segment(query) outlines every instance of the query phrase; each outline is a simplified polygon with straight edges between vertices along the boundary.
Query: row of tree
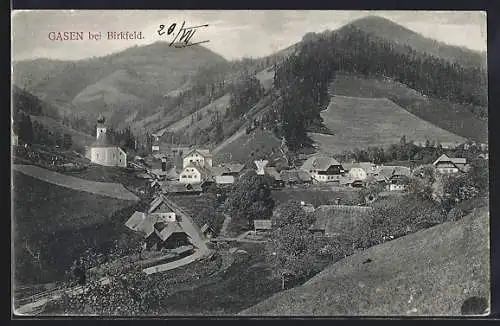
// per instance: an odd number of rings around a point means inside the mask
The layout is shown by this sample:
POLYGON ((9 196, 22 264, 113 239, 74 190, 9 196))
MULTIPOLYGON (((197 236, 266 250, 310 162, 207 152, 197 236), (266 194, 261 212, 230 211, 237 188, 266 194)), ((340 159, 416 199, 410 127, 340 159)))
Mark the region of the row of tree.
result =
POLYGON ((17 135, 20 142, 30 144, 42 144, 48 146, 58 146, 67 149, 71 148, 73 144, 72 136, 70 134, 61 132, 57 129, 50 130, 42 124, 41 124, 36 121, 32 122, 30 116, 22 113, 21 112, 14 121, 14 131, 17 135))

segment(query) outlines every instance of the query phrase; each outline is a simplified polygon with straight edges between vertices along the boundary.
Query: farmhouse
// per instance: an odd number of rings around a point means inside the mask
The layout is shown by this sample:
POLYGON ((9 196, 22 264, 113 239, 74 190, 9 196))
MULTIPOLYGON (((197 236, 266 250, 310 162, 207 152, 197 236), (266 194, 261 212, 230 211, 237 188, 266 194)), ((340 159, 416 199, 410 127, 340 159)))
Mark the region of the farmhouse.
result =
POLYGON ((465 158, 451 158, 444 154, 443 153, 433 164, 441 174, 452 174, 462 172, 466 172, 468 167, 465 158))
POLYGON ((360 227, 368 221, 370 211, 373 209, 370 207, 343 205, 320 205, 314 210, 313 214, 315 218, 315 223, 308 229, 312 232, 316 234, 328 237, 340 237, 344 234, 354 234, 362 228, 360 227))
POLYGON ((96 131, 96 141, 93 143, 87 156, 88 156, 92 163, 105 166, 110 166, 127 167, 127 156, 125 152, 119 147, 111 143, 108 135, 107 134, 107 129, 104 123, 105 119, 101 116, 98 120, 96 131))
POLYGON ((200 149, 195 149, 188 151, 183 157, 183 168, 187 167, 189 165, 195 165, 209 169, 212 167, 212 154, 208 151, 210 150, 200 149))
POLYGON ((341 177, 344 172, 343 166, 337 161, 333 158, 329 157, 317 156, 319 157, 312 157, 306 160, 303 164, 301 169, 310 173, 312 179, 319 182, 324 182, 339 181, 341 177))
POLYGON ((205 249, 206 245, 203 242, 204 237, 202 232, 189 217, 173 212, 163 197, 159 196, 150 205, 150 207, 146 213, 136 211, 126 222, 125 226, 133 231, 141 233, 146 241, 146 245, 149 249, 154 247, 171 249, 187 245, 192 245, 196 248, 201 248, 205 249))

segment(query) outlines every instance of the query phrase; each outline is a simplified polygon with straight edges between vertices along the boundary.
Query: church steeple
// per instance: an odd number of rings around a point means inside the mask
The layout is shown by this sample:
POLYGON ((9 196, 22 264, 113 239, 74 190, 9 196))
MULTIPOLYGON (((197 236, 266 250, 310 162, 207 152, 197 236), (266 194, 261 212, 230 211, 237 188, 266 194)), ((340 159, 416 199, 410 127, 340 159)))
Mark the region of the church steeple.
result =
POLYGON ((97 120, 97 123, 96 138, 98 140, 105 137, 107 129, 104 123, 105 123, 105 119, 101 114, 97 120))

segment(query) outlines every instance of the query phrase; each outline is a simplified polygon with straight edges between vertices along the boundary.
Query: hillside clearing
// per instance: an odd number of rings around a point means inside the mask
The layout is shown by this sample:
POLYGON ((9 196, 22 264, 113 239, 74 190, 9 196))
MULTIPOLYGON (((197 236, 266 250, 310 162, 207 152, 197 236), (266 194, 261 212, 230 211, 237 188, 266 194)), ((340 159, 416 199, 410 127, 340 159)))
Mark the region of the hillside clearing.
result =
POLYGON ((334 315, 361 315, 368 316, 406 315, 419 316, 426 315, 437 316, 461 314, 461 307, 465 300, 472 297, 483 297, 489 302, 490 295, 489 270, 489 214, 486 206, 456 222, 448 222, 368 249, 331 265, 303 285, 275 295, 253 307, 240 313, 242 315, 288 315, 292 316, 307 315, 321 316, 334 315))
POLYGON ((487 119, 482 119, 474 115, 471 110, 478 109, 471 105, 453 103, 443 100, 428 98, 406 85, 389 78, 356 76, 350 74, 338 73, 330 86, 330 94, 341 96, 356 96, 370 98, 387 98, 400 106, 409 112, 445 130, 463 137, 470 138, 476 141, 486 142, 488 137, 488 124, 487 119))
POLYGON ((414 141, 438 140, 439 142, 464 143, 465 139, 437 127, 408 112, 388 99, 362 98, 357 97, 333 96, 328 107, 321 114, 325 124, 335 135, 328 135, 311 133, 311 137, 319 146, 320 151, 327 153, 339 153, 343 150, 358 148, 366 148, 370 146, 388 146, 399 142, 404 134, 407 140, 414 141), (346 125, 346 121, 351 122, 346 125))
POLYGON ((91 181, 65 175, 35 166, 29 165, 13 165, 14 170, 46 182, 78 191, 87 192, 102 196, 129 201, 137 201, 140 199, 130 192, 120 184, 91 181))

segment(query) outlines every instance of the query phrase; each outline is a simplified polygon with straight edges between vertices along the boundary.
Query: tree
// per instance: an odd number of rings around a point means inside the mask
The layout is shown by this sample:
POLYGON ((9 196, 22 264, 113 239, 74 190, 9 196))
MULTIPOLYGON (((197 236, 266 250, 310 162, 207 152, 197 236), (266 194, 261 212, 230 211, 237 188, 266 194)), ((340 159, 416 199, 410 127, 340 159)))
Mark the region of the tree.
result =
POLYGON ((274 205, 274 201, 271 196, 271 189, 270 184, 267 179, 262 176, 257 175, 254 171, 252 171, 242 176, 238 183, 234 185, 232 190, 229 194, 224 205, 227 213, 240 222, 247 224, 249 228, 253 228, 253 220, 258 219, 265 219, 271 216, 274 205))
POLYGON ((273 268, 273 274, 282 278, 282 287, 285 288, 285 279, 288 275, 297 278, 310 276, 312 272, 316 271, 317 256, 321 248, 325 243, 316 239, 308 229, 312 220, 296 202, 289 202, 282 205, 277 209, 279 213, 274 218, 274 223, 277 228, 273 230, 270 239, 266 244, 266 259, 273 268))

